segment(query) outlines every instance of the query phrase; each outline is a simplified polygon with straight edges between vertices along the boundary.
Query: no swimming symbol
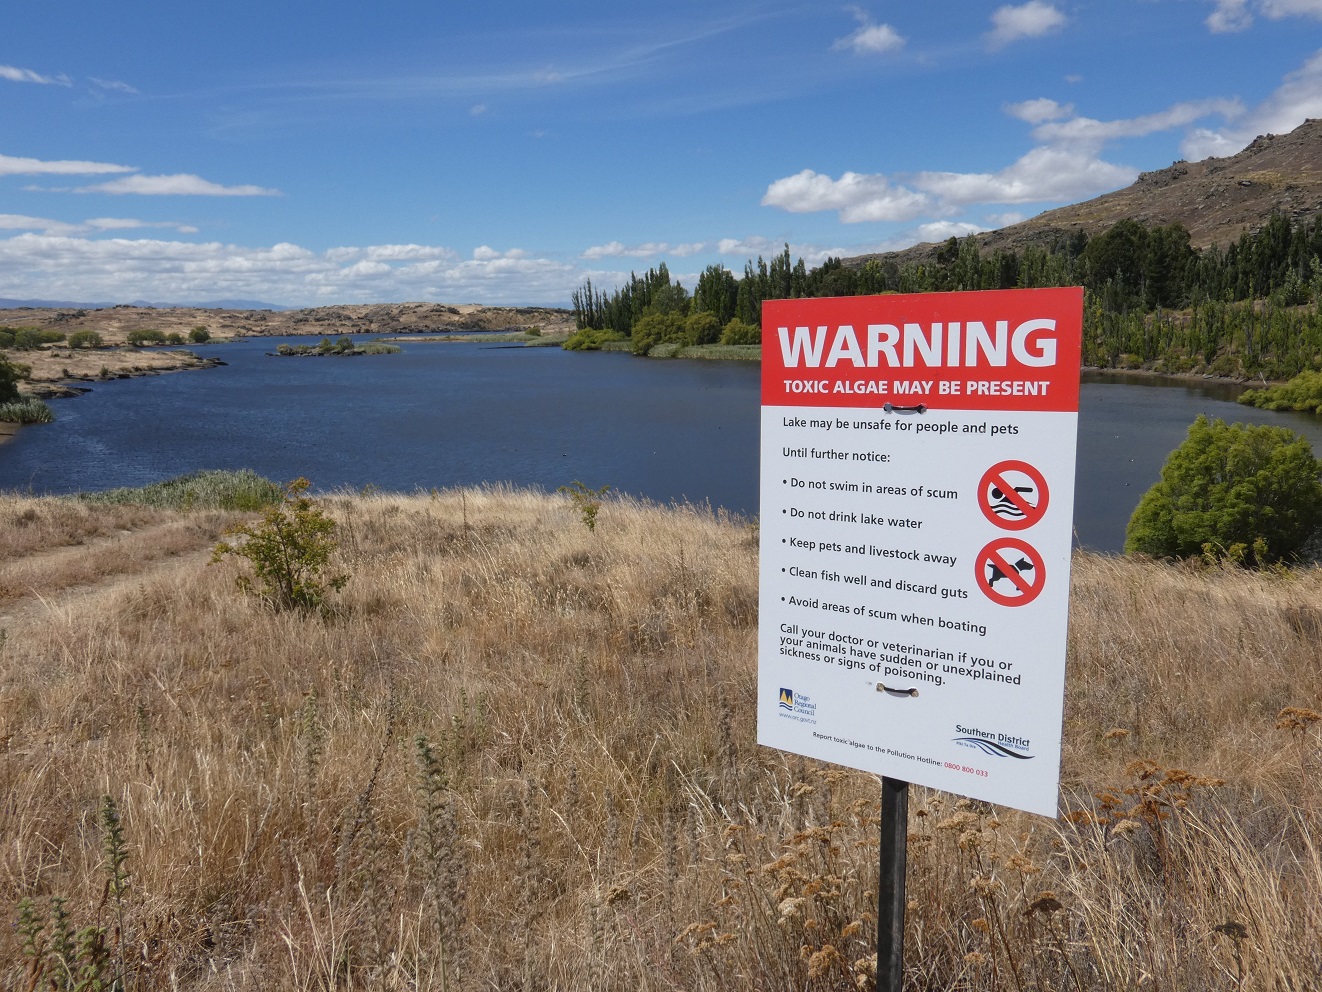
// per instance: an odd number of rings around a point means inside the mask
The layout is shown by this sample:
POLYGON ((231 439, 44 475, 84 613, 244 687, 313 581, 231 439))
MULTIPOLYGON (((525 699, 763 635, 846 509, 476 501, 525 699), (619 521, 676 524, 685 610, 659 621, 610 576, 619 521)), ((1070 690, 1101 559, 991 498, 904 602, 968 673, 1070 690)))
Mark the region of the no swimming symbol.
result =
POLYGON ((1039 522, 1045 514, 1049 500, 1049 489, 1041 472, 1029 463, 1017 460, 1007 460, 996 463, 985 472, 979 484, 978 503, 983 515, 992 523, 1003 530, 1024 530, 1039 522))
POLYGON ((988 598, 999 605, 1013 607, 1027 605, 1038 597, 1045 585, 1045 568, 1041 554, 1029 544, 1016 538, 1005 537, 993 541, 984 547, 975 560, 976 577, 979 587, 988 598))

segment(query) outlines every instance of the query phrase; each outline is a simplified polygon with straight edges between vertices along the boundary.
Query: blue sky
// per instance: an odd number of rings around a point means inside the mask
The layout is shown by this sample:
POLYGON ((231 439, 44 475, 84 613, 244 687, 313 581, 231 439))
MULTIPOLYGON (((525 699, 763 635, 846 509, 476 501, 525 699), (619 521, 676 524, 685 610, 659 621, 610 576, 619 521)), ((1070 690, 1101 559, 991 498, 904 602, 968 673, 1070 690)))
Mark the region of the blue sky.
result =
POLYGON ((290 2, 189 5, 143 0, 112 4, 48 0, 11 13, 0 43, 0 298, 189 301, 241 298, 286 305, 433 300, 450 303, 563 304, 586 276, 604 287, 662 260, 690 286, 703 267, 719 261, 740 273, 745 259, 789 247, 814 265, 829 255, 880 251, 990 228, 1130 184, 1140 171, 1237 151, 1259 133, 1282 133, 1322 113, 1322 0, 1113 0, 838 4, 793 2, 545 3, 290 2))

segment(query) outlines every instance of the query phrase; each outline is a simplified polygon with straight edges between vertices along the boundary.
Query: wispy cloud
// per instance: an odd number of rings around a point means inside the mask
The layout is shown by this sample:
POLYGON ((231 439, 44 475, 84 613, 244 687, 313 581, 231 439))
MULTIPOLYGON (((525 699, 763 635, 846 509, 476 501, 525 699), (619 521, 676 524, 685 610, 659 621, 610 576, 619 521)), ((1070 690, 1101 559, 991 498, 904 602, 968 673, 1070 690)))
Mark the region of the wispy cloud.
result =
POLYGON ((1053 5, 1042 0, 1031 0, 1017 7, 1009 5, 998 8, 991 16, 992 29, 986 36, 988 46, 997 49, 1018 40, 1039 37, 1059 31, 1067 22, 1066 15, 1053 5))
POLYGON ((1299 69, 1284 77, 1282 84, 1259 105, 1232 118, 1228 126, 1218 129, 1197 129, 1190 133, 1181 146, 1184 157, 1195 161, 1211 156, 1223 157, 1238 152, 1258 135, 1269 133, 1287 133, 1308 118, 1322 117, 1322 50, 1318 50, 1299 69))
POLYGON ((35 231, 55 235, 76 235, 138 229, 167 229, 186 234, 198 233, 196 226, 170 221, 146 221, 128 218, 93 218, 80 222, 69 222, 24 215, 0 214, 0 230, 35 231))
POLYGON ((97 87, 104 90, 121 92, 133 95, 138 95, 140 91, 136 88, 127 83, 116 80, 105 80, 94 77, 89 77, 89 81, 97 87))
POLYGON ((49 85, 72 86, 72 81, 68 76, 61 74, 54 76, 45 75, 29 69, 6 65, 0 65, 0 79, 16 82, 49 85))
POLYGON ((23 157, 16 157, 0 154, 0 176, 11 175, 91 175, 136 172, 138 167, 88 161, 66 160, 55 160, 49 161, 23 157))
POLYGON ((627 246, 619 241, 612 241, 602 245, 592 246, 583 251, 579 257, 588 260, 599 260, 605 258, 624 258, 647 259, 662 256, 687 257, 705 250, 710 246, 707 242, 700 242, 673 244, 664 241, 648 242, 627 246))
POLYGON ((1251 0, 1212 0, 1215 10, 1204 20, 1207 27, 1212 33, 1235 33, 1245 31, 1253 25, 1256 14, 1275 20, 1295 16, 1301 16, 1322 19, 1322 0, 1251 0))
POLYGON ((858 8, 850 8, 859 26, 854 32, 835 41, 832 49, 852 52, 857 55, 870 55, 894 53, 902 49, 907 41, 891 25, 884 23, 875 23, 867 12, 858 8))
POLYGON ((281 195, 279 190, 252 185, 226 186, 209 181, 192 174, 175 174, 171 175, 133 175, 92 185, 74 188, 73 193, 99 193, 117 195, 177 195, 234 197, 273 196, 281 195))

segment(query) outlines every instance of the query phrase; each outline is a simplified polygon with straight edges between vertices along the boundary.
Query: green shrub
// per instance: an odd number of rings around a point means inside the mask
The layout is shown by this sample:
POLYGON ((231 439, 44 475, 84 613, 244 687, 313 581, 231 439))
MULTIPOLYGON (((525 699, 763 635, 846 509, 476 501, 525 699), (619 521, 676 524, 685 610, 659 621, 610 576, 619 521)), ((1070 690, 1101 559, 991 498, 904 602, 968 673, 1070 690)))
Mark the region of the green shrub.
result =
POLYGON ((365 343, 361 348, 357 349, 359 353, 368 355, 389 354, 399 353, 401 350, 399 346, 384 342, 374 342, 365 343))
POLYGON ((543 332, 539 325, 532 325, 525 329, 525 334, 530 337, 542 337, 543 332))
POLYGON ((1234 425, 1200 416, 1189 429, 1187 439, 1168 456, 1158 481, 1142 498, 1128 524, 1124 551, 1166 557, 1210 556, 1258 567, 1297 557, 1322 522, 1322 465, 1314 456, 1308 441, 1286 427, 1234 425))
POLYGON ((1305 370, 1284 384, 1259 389, 1249 389, 1239 396, 1239 402, 1274 411, 1289 410, 1322 414, 1322 371, 1305 370))
POLYGON ((732 318, 723 328, 720 339, 720 345, 761 345, 761 328, 744 322, 736 318, 732 318))
POLYGON ((35 397, 27 397, 0 403, 0 421, 22 424, 32 424, 51 423, 55 418, 53 412, 45 402, 35 397))
POLYGON ((189 333, 189 340, 193 343, 200 344, 208 342, 211 338, 209 330, 204 326, 194 326, 189 333))
POLYGON ((145 329, 141 328, 129 331, 127 337, 128 343, 134 346, 153 344, 161 344, 165 342, 165 334, 157 329, 145 329))
POLYGON ((695 311, 685 319, 683 337, 683 343, 690 346, 697 345, 713 344, 719 341, 722 333, 722 329, 716 316, 708 311, 695 311))
POLYGON ((222 541, 214 548, 211 563, 216 564, 230 554, 246 560, 253 571, 253 576, 239 575, 235 583, 241 591, 256 595, 276 610, 300 609, 311 610, 322 606, 329 590, 340 591, 350 578, 347 574, 327 575, 330 558, 339 545, 335 537, 336 525, 306 492, 310 485, 307 479, 300 478, 289 483, 282 502, 266 510, 261 523, 236 526, 225 533, 241 539, 235 542, 222 541))
POLYGON ((102 336, 94 330, 78 330, 69 335, 68 342, 69 347, 75 349, 104 347, 104 342, 102 336))
POLYGON ((586 328, 578 331, 569 337, 562 345, 563 349, 582 351, 602 350, 605 345, 612 342, 622 342, 626 339, 610 330, 586 328))
POLYGON ((31 368, 27 365, 11 362, 0 355, 0 403, 6 403, 17 401, 21 398, 17 385, 19 381, 26 379, 31 373, 31 368))
POLYGON ((632 350, 635 355, 647 355, 655 345, 668 342, 682 342, 685 328, 685 318, 676 311, 665 312, 649 309, 634 324, 631 331, 632 350))
POLYGON ((185 339, 182 334, 175 332, 171 332, 165 335, 165 343, 171 345, 181 345, 185 343, 185 339))
POLYGON ((606 485, 596 489, 588 487, 578 479, 567 486, 559 486, 557 491, 566 494, 579 514, 582 522, 589 531, 595 531, 596 519, 606 493, 610 490, 610 486, 606 485))
POLYGON ((9 327, 0 327, 0 348, 9 348, 14 346, 17 331, 9 327))
POLYGON ((26 327, 17 329, 12 347, 22 350, 33 350, 47 344, 51 344, 63 341, 65 337, 64 333, 32 327, 26 327))
POLYGON ((96 493, 84 493, 77 496, 80 501, 97 504, 142 505, 168 509, 210 509, 252 511, 277 504, 284 498, 284 487, 247 469, 237 470, 210 470, 197 472, 141 487, 124 487, 96 493))

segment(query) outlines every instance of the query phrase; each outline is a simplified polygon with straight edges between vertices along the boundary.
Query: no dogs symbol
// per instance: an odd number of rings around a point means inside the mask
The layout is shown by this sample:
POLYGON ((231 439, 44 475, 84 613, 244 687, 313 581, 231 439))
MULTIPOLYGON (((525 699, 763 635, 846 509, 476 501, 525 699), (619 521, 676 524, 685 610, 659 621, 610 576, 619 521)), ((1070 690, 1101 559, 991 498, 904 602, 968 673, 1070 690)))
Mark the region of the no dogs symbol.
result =
POLYGON ((983 474, 978 491, 978 505, 984 516, 997 527, 1007 530, 1022 530, 1032 526, 1041 520, 1048 506, 1049 492, 1045 479, 1040 471, 1025 461, 1007 460, 995 464, 983 474))
POLYGON ((1038 597, 1045 585, 1045 569, 1041 554, 1029 544, 1017 538, 999 538, 985 546, 977 556, 975 566, 978 585, 986 596, 999 605, 1011 607, 1027 605, 1038 597))

